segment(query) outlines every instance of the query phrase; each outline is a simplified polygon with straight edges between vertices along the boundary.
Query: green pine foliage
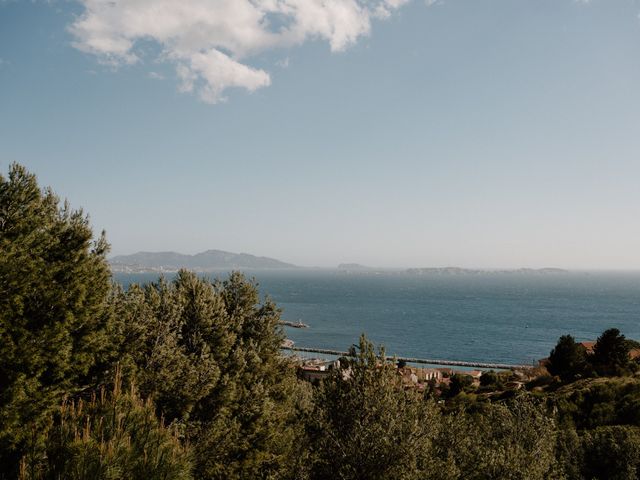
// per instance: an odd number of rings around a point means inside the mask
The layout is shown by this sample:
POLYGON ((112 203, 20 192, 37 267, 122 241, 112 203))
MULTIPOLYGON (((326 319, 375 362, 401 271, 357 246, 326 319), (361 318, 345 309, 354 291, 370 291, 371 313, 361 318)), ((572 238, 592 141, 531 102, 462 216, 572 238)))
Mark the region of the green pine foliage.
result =
POLYGON ((297 420, 298 406, 305 403, 304 387, 297 382, 294 368, 279 354, 283 336, 279 326, 280 312, 270 300, 261 301, 255 284, 246 280, 241 273, 232 273, 227 280, 212 282, 182 270, 171 283, 163 281, 143 287, 135 286, 118 295, 116 309, 120 318, 124 350, 123 361, 136 369, 135 377, 143 394, 154 399, 160 413, 169 421, 181 424, 196 453, 196 472, 199 478, 283 478, 294 475, 295 458, 299 457, 303 425, 297 420))
POLYGON ((557 432, 553 418, 546 412, 545 408, 526 396, 520 396, 506 402, 490 403, 474 411, 461 410, 455 411, 443 418, 444 423, 436 442, 436 454, 450 467, 445 476, 430 478, 469 479, 517 479, 542 480, 554 477, 556 470, 555 449, 557 432))
POLYGON ((558 438, 557 457, 567 478, 585 479, 638 478, 638 452, 640 425, 640 380, 632 377, 586 379, 567 385, 548 395, 547 401, 555 412, 560 426, 558 438))
POLYGON ((192 480, 192 459, 188 447, 181 443, 175 428, 166 428, 155 414, 155 408, 150 400, 142 400, 133 385, 124 391, 118 371, 113 386, 108 391, 103 388, 88 401, 78 400, 64 400, 57 415, 56 424, 48 433, 45 443, 46 455, 43 459, 26 454, 21 461, 19 480, 113 480, 120 479, 143 480, 192 480))
POLYGON ((169 421, 188 418, 193 409, 216 385, 220 377, 220 370, 215 356, 229 350, 230 342, 219 314, 222 308, 221 302, 213 292, 213 286, 199 281, 194 275, 183 272, 172 285, 162 279, 157 283, 143 287, 133 286, 126 292, 121 292, 117 300, 117 310, 123 337, 123 363, 135 366, 135 380, 144 395, 153 397, 160 413, 169 421), (187 295, 191 296, 191 302, 185 300, 187 295), (191 287, 186 286, 188 276, 191 287))
POLYGON ((560 337, 555 347, 550 353, 549 360, 547 368, 552 375, 556 375, 566 382, 573 381, 581 377, 585 376, 588 370, 588 364, 586 350, 584 346, 576 342, 571 335, 565 335, 560 337))
POLYGON ((0 478, 15 475, 17 462, 25 448, 31 448, 40 441, 38 434, 62 396, 92 384, 100 377, 102 363, 109 357, 112 346, 108 337, 109 319, 106 303, 110 286, 110 271, 105 258, 108 248, 104 235, 95 242, 87 218, 81 210, 72 210, 67 203, 62 204, 51 190, 41 190, 34 176, 18 165, 13 164, 7 178, 0 176, 0 478))
POLYGON ((618 329, 613 328, 607 330, 598 338, 594 348, 592 362, 598 374, 611 376, 628 374, 631 367, 629 356, 630 346, 625 337, 618 329))
POLYGON ((446 394, 449 397, 454 397, 459 394, 468 391, 473 388, 473 382, 472 378, 466 375, 455 374, 450 377, 450 381, 449 388, 446 394))
POLYGON ((571 335, 562 335, 550 354, 547 365, 548 372, 558 376, 562 382, 566 383, 575 381, 581 378, 596 376, 621 376, 630 375, 638 369, 638 364, 632 361, 629 355, 632 348, 636 348, 637 342, 625 338, 618 329, 612 328, 603 332, 595 344, 592 353, 588 353, 582 344, 576 342, 571 335))
POLYGON ((638 479, 640 471, 640 428, 636 427, 616 425, 599 427, 593 430, 585 432, 582 441, 584 462, 582 466, 582 477, 587 479, 610 480, 617 480, 638 479))
POLYGON ((469 479, 536 479, 562 478, 562 470, 556 459, 557 429, 555 421, 544 405, 525 394, 503 401, 475 405, 473 409, 461 408, 444 410, 416 390, 403 388, 392 364, 385 360, 384 354, 377 356, 371 343, 362 337, 357 357, 347 361, 348 369, 334 372, 316 391, 314 397, 315 407, 308 421, 311 453, 311 478, 362 479, 419 479, 430 480, 469 479))
POLYGON ((383 350, 378 357, 372 344, 361 336, 357 357, 347 360, 347 369, 336 371, 317 391, 314 399, 315 407, 309 419, 313 456, 311 477, 317 479, 404 479, 421 478, 421 468, 430 463, 428 454, 431 441, 437 431, 439 415, 433 402, 424 400, 417 391, 403 389, 393 364, 385 359, 383 350))
POLYGON ((579 429, 586 430, 608 425, 634 425, 640 427, 640 379, 631 377, 621 378, 601 378, 585 380, 564 386, 548 396, 548 401, 553 404, 562 420, 568 421, 579 429))
POLYGON ((529 392, 511 390, 514 372, 483 373, 478 388, 467 375, 451 375, 449 388, 434 384, 423 390, 403 384, 394 365, 363 336, 359 344, 325 380, 313 385, 297 378, 295 366, 281 354, 280 311, 272 301, 260 297, 256 283, 235 272, 223 280, 210 281, 183 270, 173 279, 125 289, 111 283, 104 234, 95 241, 86 216, 61 203, 51 190, 41 190, 34 176, 18 165, 11 166, 7 178, 0 176, 0 480, 123 479, 276 479, 281 480, 350 479, 448 480, 453 479, 638 479, 640 464, 640 381, 634 374, 637 364, 629 358, 629 349, 639 346, 613 329, 604 332, 590 354, 569 335, 561 337, 549 358, 549 374, 526 383, 529 392))

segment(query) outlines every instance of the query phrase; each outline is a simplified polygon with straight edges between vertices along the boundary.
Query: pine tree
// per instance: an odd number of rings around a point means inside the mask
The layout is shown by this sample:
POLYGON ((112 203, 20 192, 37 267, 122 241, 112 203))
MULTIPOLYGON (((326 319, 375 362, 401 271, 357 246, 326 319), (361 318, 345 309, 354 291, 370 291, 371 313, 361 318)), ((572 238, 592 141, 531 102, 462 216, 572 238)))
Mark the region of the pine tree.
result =
POLYGON ((81 398, 64 400, 58 412, 55 426, 50 429, 45 442, 46 462, 25 454, 20 465, 19 480, 103 480, 120 479, 143 480, 188 480, 192 478, 192 461, 189 449, 182 444, 175 428, 166 428, 155 414, 155 408, 149 399, 143 400, 133 385, 123 391, 120 373, 117 369, 112 387, 107 390, 103 387, 86 401, 81 398))
POLYGON ((592 359, 593 364, 597 372, 601 375, 624 375, 628 373, 630 361, 629 358, 629 345, 626 340, 625 336, 621 334, 619 330, 614 327, 603 332, 594 346, 594 351, 592 359))
POLYGON ((242 274, 235 272, 226 280, 215 285, 223 301, 226 322, 234 337, 228 355, 218 360, 223 376, 212 392, 200 405, 196 419, 200 425, 196 447, 199 454, 198 474, 203 478, 237 479, 250 478, 295 478, 302 453, 300 411, 306 401, 305 392, 301 390, 289 361, 282 357, 280 350, 284 336, 280 325, 280 311, 269 298, 261 302, 256 284, 246 280, 242 274))
POLYGON ((572 381, 585 374, 587 364, 585 347, 575 341, 571 335, 562 335, 559 339, 554 349, 550 352, 549 361, 547 368, 552 375, 558 375, 564 382, 572 381))
POLYGON ((19 165, 13 164, 6 179, 0 174, 0 386, 0 477, 15 475, 18 460, 25 448, 35 448, 41 437, 39 433, 51 411, 57 405, 64 394, 71 393, 96 380, 100 373, 100 368, 109 355, 109 316, 106 303, 110 287, 110 271, 105 258, 108 248, 104 235, 95 241, 87 218, 81 210, 72 210, 66 202, 61 205, 57 196, 50 189, 40 190, 35 176, 19 165))
POLYGON ((144 287, 134 287, 120 294, 116 307, 121 321, 125 348, 124 363, 133 364, 137 372, 136 379, 143 394, 155 399, 159 412, 170 422, 182 424, 187 438, 195 450, 196 477, 209 479, 260 478, 286 478, 294 475, 295 466, 301 457, 303 424, 298 421, 299 408, 306 400, 305 392, 296 380, 294 370, 279 352, 283 337, 279 326, 280 312, 270 300, 260 301, 257 286, 238 273, 232 273, 227 280, 212 282, 182 270, 171 283, 163 281, 144 287))
POLYGON ((315 408, 309 419, 309 427, 312 443, 313 455, 312 478, 359 479, 384 479, 395 478, 404 479, 421 478, 421 471, 429 471, 431 466, 430 443, 437 431, 439 422, 439 413, 432 402, 424 400, 417 391, 404 389, 392 363, 388 362, 384 356, 384 349, 377 356, 373 345, 362 335, 356 359, 348 359, 345 368, 334 372, 321 386, 314 399, 315 408))

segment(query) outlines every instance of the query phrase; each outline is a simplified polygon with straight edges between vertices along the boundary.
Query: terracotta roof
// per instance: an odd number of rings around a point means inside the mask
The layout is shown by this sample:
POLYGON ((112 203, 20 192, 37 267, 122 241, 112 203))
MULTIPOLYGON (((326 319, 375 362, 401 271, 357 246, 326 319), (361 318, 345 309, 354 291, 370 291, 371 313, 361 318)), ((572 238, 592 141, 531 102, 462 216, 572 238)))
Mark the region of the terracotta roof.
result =
POLYGON ((585 341, 579 343, 586 348, 586 353, 591 354, 594 352, 594 347, 596 343, 595 341, 585 341))

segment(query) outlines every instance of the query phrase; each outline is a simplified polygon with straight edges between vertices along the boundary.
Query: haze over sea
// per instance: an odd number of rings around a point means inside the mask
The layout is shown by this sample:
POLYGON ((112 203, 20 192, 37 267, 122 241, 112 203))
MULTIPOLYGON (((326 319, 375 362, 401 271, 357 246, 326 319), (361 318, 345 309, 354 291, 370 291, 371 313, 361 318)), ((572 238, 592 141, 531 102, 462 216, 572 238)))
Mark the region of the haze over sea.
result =
MULTIPOLYGON (((345 350, 364 332, 375 342, 384 344, 388 355, 501 363, 528 364, 547 355, 560 335, 569 333, 579 340, 594 340, 605 328, 616 327, 629 338, 640 339, 640 272, 577 272, 545 275, 492 273, 475 275, 412 275, 395 273, 369 274, 350 274, 328 270, 245 271, 258 281, 261 295, 269 295, 283 311, 283 320, 300 321, 310 325, 308 329, 285 328, 288 338, 294 340, 297 346, 345 350)), ((146 283, 158 279, 157 273, 114 274, 115 280, 126 286, 132 283, 146 283)), ((210 278, 226 278, 226 271, 207 274, 210 278)), ((175 274, 166 274, 171 279, 175 274)))

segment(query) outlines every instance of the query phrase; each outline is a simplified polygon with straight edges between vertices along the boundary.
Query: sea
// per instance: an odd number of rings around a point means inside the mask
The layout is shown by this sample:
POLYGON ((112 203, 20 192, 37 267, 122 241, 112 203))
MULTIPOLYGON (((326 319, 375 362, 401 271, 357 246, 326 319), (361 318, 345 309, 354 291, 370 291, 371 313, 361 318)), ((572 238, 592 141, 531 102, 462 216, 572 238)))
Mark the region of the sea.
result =
MULTIPOLYGON (((310 328, 284 327, 287 335, 298 346, 346 351, 363 333, 377 345, 384 345, 387 356, 393 356, 527 365, 547 356, 561 335, 570 334, 579 341, 594 340, 607 328, 616 327, 628 338, 640 339, 640 272, 579 272, 544 274, 506 273, 487 273, 471 275, 415 275, 399 272, 351 273, 335 270, 298 269, 249 271, 244 274, 256 281, 262 297, 269 296, 282 310, 282 320, 306 323, 310 328)), ((158 273, 116 274, 113 279, 127 287, 133 283, 143 284, 157 280, 158 273)), ((202 276, 225 279, 227 272, 212 272, 202 276)), ((170 280, 174 274, 165 274, 170 280)))

